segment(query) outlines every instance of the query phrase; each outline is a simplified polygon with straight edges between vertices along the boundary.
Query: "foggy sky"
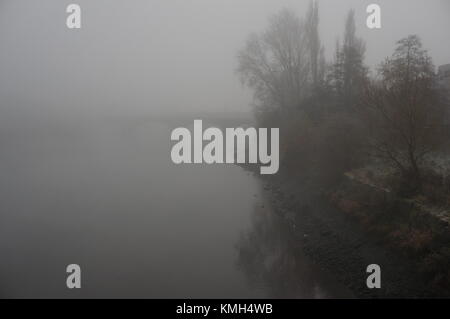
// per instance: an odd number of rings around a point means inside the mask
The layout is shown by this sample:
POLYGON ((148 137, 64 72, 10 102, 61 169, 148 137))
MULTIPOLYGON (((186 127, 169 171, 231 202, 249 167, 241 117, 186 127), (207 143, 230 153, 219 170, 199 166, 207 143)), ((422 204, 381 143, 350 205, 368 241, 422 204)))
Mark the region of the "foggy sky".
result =
MULTIPOLYGON (((285 7, 291 8, 303 17, 308 0, 79 0, 75 1, 47 0, 1 0, 0 5, 0 121, 4 122, 14 118, 47 118, 55 115, 74 116, 82 114, 131 114, 167 112, 250 110, 251 92, 242 87, 235 73, 237 61, 236 55, 250 33, 262 31, 267 25, 267 17, 285 7), (82 6, 82 30, 68 30, 65 24, 66 16, 65 7, 72 2, 82 6)), ((320 0, 321 35, 328 57, 332 56, 336 39, 343 34, 345 16, 350 7, 356 10, 357 33, 367 41, 367 64, 374 66, 391 54, 397 40, 410 34, 419 34, 437 65, 450 63, 450 1, 444 0, 320 0), (366 28, 366 5, 376 2, 382 6, 382 29, 374 31, 366 28)))

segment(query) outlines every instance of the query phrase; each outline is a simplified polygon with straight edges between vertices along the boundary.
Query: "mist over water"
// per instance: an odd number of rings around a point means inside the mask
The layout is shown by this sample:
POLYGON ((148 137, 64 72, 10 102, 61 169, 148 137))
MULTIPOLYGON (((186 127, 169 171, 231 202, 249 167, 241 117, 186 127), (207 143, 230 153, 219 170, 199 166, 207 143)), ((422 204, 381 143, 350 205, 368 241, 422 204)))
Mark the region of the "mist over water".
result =
MULTIPOLYGON (((325 280, 299 256, 292 257, 302 270, 298 288, 293 290, 274 290, 264 279, 252 284, 239 267, 239 237, 255 227, 252 216, 260 214, 262 195, 258 178, 233 165, 203 166, 205 165, 177 166, 169 161, 171 124, 153 121, 144 123, 100 121, 80 128, 56 128, 43 130, 33 134, 17 132, 9 136, 10 145, 4 144, 0 162, 0 190, 2 197, 0 204, 0 249, 3 259, 0 267, 1 297, 204 297, 267 297, 271 296, 320 297, 335 292, 335 282, 325 280), (83 286, 79 291, 69 291, 65 285, 65 267, 73 262, 82 266, 83 286)), ((279 238, 278 232, 283 230, 270 223, 268 236, 279 238)), ((278 247, 286 246, 288 239, 278 240, 278 247)), ((292 255, 293 251, 286 248, 283 253, 292 255)), ((261 248, 267 244, 262 237, 261 248)))

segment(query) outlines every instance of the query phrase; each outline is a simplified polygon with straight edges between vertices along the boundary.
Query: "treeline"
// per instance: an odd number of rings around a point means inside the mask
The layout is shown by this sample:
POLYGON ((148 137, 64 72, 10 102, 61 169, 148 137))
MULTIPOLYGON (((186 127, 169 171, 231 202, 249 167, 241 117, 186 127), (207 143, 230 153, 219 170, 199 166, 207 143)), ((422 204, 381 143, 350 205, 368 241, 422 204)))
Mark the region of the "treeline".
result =
POLYGON ((280 158, 282 170, 295 177, 309 178, 323 185, 330 185, 339 181, 345 171, 375 162, 382 163, 396 173, 399 190, 409 194, 420 192, 423 184, 425 159, 433 152, 442 149, 444 141, 443 132, 447 104, 438 85, 432 60, 422 45, 418 36, 412 35, 398 41, 396 51, 383 61, 376 70, 371 71, 365 63, 365 41, 357 35, 354 11, 349 12, 345 21, 342 41, 337 40, 333 60, 327 61, 319 32, 319 9, 316 1, 311 1, 305 17, 301 18, 291 11, 286 9, 271 17, 267 29, 259 34, 252 34, 238 55, 238 71, 243 83, 254 91, 254 110, 260 126, 280 128, 280 158))

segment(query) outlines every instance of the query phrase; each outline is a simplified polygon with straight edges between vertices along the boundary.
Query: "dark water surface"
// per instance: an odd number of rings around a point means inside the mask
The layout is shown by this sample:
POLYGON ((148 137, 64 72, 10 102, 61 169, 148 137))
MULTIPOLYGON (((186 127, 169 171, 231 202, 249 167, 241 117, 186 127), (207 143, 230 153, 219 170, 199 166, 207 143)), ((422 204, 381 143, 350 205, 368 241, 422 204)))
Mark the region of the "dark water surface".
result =
POLYGON ((147 297, 202 298, 286 297, 295 298, 346 297, 349 293, 329 276, 312 265, 297 247, 284 222, 275 216, 265 204, 258 178, 233 165, 173 165, 170 159, 170 140, 171 124, 151 121, 135 123, 105 120, 90 124, 49 126, 10 130, 1 136, 0 176, 0 297, 147 297), (66 289, 66 265, 78 263, 82 269, 82 288, 77 290, 66 289))

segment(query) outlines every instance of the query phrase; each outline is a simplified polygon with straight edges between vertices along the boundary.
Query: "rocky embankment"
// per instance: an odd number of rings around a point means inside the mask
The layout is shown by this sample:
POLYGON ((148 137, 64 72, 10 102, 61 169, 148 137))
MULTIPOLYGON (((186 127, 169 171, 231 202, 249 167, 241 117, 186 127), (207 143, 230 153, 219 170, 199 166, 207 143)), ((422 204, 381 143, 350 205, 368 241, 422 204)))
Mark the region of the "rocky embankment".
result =
MULTIPOLYGON (((448 296, 448 290, 436 289, 436 285, 423 273, 414 256, 407 256, 387 245, 385 239, 375 232, 368 231, 367 227, 357 218, 343 211, 333 200, 333 194, 313 187, 307 183, 302 185, 287 178, 270 178, 264 180, 264 190, 274 212, 285 218, 292 228, 301 243, 304 251, 315 263, 335 276, 338 280, 351 289, 357 297, 376 297, 391 298, 414 297, 439 297, 448 296), (381 266, 382 274, 382 289, 368 289, 366 285, 367 274, 366 269, 369 264, 377 264, 381 266)), ((348 194, 358 190, 364 194, 364 190, 354 181, 348 179, 344 184, 339 187, 341 200, 348 194)), ((386 200, 386 193, 373 192, 369 185, 366 194, 370 200, 377 202, 381 200, 386 200)), ((362 205, 349 199, 348 205, 362 205)))

